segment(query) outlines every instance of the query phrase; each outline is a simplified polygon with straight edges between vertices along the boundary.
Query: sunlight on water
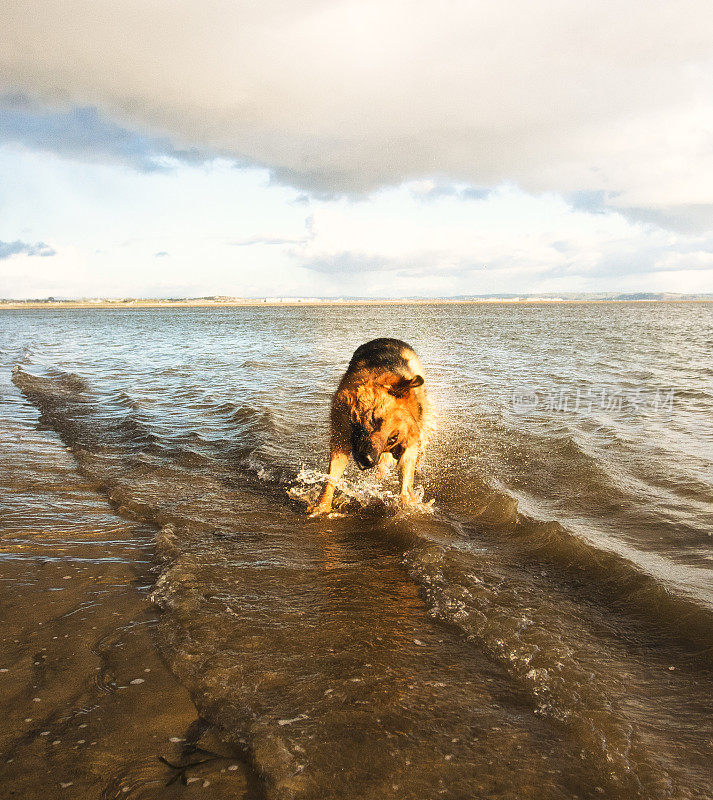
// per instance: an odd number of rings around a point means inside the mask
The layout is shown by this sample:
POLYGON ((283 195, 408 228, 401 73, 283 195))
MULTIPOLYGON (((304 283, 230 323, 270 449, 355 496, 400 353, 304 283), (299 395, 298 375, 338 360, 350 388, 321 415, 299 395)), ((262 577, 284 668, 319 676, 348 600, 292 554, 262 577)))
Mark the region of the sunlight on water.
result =
MULTIPOLYGON (((160 638, 163 655, 222 737, 247 748, 253 765, 275 797, 490 797, 511 798, 707 798, 713 748, 713 576, 710 553, 713 524, 713 308, 705 305, 595 305, 323 308, 20 312, 0 316, 5 452, 36 434, 38 424, 70 449, 61 451, 88 481, 50 511, 52 538, 97 485, 119 514, 155 526, 158 572, 151 596, 162 612, 160 638), (401 510, 395 476, 380 484, 368 473, 347 470, 330 519, 307 518, 325 476, 329 398, 356 345, 379 334, 403 338, 418 350, 440 423, 418 479, 419 504, 401 510)), ((42 551, 43 490, 62 470, 37 436, 35 469, 6 479, 4 558, 36 558, 42 551), (13 508, 13 491, 32 498, 13 508)), ((111 534, 118 518, 107 511, 87 537, 68 526, 66 560, 123 558, 111 534)))

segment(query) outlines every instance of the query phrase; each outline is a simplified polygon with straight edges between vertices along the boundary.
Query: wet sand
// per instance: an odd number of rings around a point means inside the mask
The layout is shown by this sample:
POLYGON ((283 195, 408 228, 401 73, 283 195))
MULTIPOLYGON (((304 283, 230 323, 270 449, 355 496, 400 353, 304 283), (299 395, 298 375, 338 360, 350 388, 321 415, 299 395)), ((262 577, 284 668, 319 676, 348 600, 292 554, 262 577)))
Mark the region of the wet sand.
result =
POLYGON ((71 456, 42 432, 19 431, 5 447, 6 467, 0 480, 3 497, 1 604, 3 626, 0 641, 0 713, 4 721, 0 734, 0 798, 95 798, 248 797, 248 777, 242 759, 207 733, 187 692, 162 662, 154 641, 157 614, 147 597, 155 531, 115 516, 104 498, 73 469, 71 456), (52 469, 52 485, 34 486, 40 459, 43 470, 52 469), (182 772, 160 761, 159 756, 176 765, 207 761, 182 772), (43 452, 31 453, 40 440, 43 452), (76 513, 79 500, 84 514, 76 513))

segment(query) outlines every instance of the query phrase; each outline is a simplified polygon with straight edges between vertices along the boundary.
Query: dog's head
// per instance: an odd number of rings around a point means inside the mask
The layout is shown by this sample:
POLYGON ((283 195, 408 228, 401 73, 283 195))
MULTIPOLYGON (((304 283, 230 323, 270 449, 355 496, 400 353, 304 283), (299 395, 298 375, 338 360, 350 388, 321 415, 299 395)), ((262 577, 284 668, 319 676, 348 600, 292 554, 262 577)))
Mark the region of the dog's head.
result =
POLYGON ((423 385, 424 379, 419 375, 409 379, 390 372, 354 385, 347 393, 346 401, 349 414, 351 447, 354 459, 361 470, 373 468, 383 453, 399 446, 404 447, 418 436, 419 406, 413 395, 413 390, 423 385))

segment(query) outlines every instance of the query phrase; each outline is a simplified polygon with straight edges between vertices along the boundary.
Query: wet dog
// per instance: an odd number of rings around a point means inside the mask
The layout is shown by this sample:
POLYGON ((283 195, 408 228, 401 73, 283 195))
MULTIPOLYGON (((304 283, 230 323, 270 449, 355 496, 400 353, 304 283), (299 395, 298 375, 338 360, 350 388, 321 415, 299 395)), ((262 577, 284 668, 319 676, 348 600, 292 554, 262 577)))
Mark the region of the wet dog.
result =
POLYGON ((390 465, 396 464, 400 475, 402 504, 414 502, 413 485, 415 470, 432 430, 432 412, 425 387, 422 366, 414 350, 402 340, 379 338, 362 345, 356 350, 333 397, 330 418, 330 460, 328 481, 311 515, 330 513, 335 487, 352 455, 361 470, 377 467, 379 477, 383 477, 390 465))

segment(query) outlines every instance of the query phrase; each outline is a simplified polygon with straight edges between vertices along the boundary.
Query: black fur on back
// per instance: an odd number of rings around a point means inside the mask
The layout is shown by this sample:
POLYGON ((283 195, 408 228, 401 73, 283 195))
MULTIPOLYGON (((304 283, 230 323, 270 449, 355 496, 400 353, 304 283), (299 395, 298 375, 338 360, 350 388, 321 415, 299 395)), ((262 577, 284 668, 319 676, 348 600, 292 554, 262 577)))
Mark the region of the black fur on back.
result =
POLYGON ((415 352, 408 344, 400 340, 388 338, 377 338, 362 345, 354 352, 347 371, 353 371, 363 368, 381 369, 399 374, 410 375, 408 363, 408 354, 415 352))

